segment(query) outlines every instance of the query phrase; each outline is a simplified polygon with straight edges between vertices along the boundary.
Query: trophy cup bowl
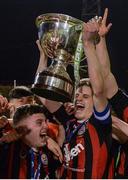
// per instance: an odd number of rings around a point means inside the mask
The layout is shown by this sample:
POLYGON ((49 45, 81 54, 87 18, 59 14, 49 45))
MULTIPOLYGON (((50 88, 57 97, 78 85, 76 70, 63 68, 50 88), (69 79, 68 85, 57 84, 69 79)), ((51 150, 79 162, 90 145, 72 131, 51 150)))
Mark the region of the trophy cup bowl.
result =
POLYGON ((38 16, 36 19, 36 25, 38 29, 38 36, 40 41, 41 47, 42 47, 45 54, 50 58, 51 58, 53 63, 47 68, 41 72, 39 72, 35 78, 34 84, 33 84, 31 89, 35 94, 48 99, 57 101, 66 102, 71 101, 73 93, 74 87, 74 85, 69 75, 66 71, 66 69, 67 65, 74 62, 75 55, 77 46, 79 41, 80 33, 81 35, 82 29, 83 21, 80 20, 67 15, 54 13, 49 13, 38 16))

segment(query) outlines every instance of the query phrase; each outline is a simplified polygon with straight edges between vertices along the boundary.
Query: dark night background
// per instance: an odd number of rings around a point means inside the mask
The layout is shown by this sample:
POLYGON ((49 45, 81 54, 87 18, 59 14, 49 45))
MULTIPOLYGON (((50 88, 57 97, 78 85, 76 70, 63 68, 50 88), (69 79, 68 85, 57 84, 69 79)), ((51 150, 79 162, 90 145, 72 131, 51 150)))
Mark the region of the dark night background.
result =
MULTIPOLYGON (((34 77, 38 63, 39 55, 38 49, 35 42, 37 38, 37 29, 35 25, 35 18, 39 15, 45 13, 52 12, 68 14, 77 18, 81 18, 82 4, 82 0, 1 0, 0 3, 0 84, 13 84, 13 80, 16 80, 18 85, 23 84, 25 85, 33 83, 34 77)), ((111 60, 112 70, 117 80, 120 87, 128 91, 128 36, 128 25, 127 27, 128 19, 128 0, 101 0, 101 16, 103 11, 104 7, 109 7, 109 21, 111 21, 113 25, 111 30, 107 38, 108 47, 111 60)))

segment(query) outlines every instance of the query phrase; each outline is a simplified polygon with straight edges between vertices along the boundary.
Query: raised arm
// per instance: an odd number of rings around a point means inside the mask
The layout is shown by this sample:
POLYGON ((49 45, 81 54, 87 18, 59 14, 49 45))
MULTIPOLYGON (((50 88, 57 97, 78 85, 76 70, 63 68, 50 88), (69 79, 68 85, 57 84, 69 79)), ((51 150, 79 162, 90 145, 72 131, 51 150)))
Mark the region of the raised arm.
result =
POLYGON ((100 19, 100 23, 98 24, 99 26, 99 31, 98 33, 100 37, 100 41, 96 46, 96 50, 98 58, 99 61, 101 66, 103 78, 104 78, 105 86, 105 90, 107 98, 111 98, 114 94, 115 95, 118 90, 118 86, 116 80, 111 71, 110 59, 108 53, 107 47, 106 45, 106 41, 105 37, 106 35, 109 31, 112 25, 110 22, 108 25, 106 25, 107 21, 108 13, 108 9, 106 8, 104 13, 103 18, 100 19))
POLYGON ((84 48, 85 53, 87 57, 88 71, 89 76, 93 92, 94 96, 94 105, 97 111, 99 112, 103 111, 105 107, 107 104, 107 100, 104 93, 104 82, 103 80, 101 68, 98 59, 94 43, 93 42, 92 38, 96 32, 98 32, 99 29, 98 28, 97 22, 94 21, 94 22, 91 21, 86 24, 84 24, 83 38, 84 48))
POLYGON ((101 22, 99 25, 99 32, 98 32, 100 36, 100 43, 96 45, 96 50, 99 62, 100 62, 101 67, 104 80, 105 85, 105 89, 106 97, 109 99, 112 106, 112 107, 116 113, 118 117, 125 121, 126 122, 128 122, 128 96, 122 91, 118 88, 118 85, 116 80, 114 76, 111 71, 110 63, 110 59, 109 57, 107 48, 106 43, 105 37, 106 35, 109 31, 112 24, 110 22, 107 26, 106 23, 108 15, 108 9, 105 9, 104 15, 103 16, 103 20, 101 17, 101 22))
POLYGON ((38 47, 40 53, 40 57, 38 67, 36 73, 36 74, 44 70, 47 66, 47 56, 45 55, 43 50, 40 44, 39 40, 37 40, 36 43, 38 47))

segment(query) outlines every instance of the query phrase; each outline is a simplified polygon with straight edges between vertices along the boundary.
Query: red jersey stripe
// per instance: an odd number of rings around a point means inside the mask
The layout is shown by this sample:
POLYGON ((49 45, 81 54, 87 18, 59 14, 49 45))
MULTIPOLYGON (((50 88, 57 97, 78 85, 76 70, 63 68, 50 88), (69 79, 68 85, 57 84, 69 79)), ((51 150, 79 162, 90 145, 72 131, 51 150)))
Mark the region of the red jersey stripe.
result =
POLYGON ((93 128, 95 127, 91 125, 93 124, 89 124, 88 126, 89 134, 91 134, 91 137, 90 135, 92 145, 93 149, 92 147, 93 154, 92 169, 92 177, 90 177, 94 179, 97 178, 97 174, 98 168, 97 170, 97 165, 99 154, 100 144, 98 135, 95 128, 93 128))

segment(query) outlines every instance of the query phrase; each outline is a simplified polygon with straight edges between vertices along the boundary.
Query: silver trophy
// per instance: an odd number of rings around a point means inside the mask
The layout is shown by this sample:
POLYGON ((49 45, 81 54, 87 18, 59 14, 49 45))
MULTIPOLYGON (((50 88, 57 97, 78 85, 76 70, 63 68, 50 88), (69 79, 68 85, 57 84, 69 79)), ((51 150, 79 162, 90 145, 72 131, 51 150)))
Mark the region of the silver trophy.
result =
POLYGON ((73 94, 74 88, 74 84, 66 70, 67 65, 76 62, 76 71, 78 71, 78 65, 80 60, 83 55, 82 34, 82 29, 83 21, 80 20, 67 15, 61 14, 51 13, 47 13, 49 14, 44 14, 37 17, 36 22, 36 24, 38 28, 38 35, 40 42, 45 54, 52 59, 52 64, 47 68, 41 72, 36 75, 34 83, 32 86, 32 91, 36 94, 45 98, 57 101, 66 102, 71 101, 73 94))
MULTIPOLYGON (((49 14, 44 14, 37 17, 36 22, 36 24, 38 28, 38 35, 40 42, 45 54, 50 58, 52 59, 52 64, 48 68, 41 72, 37 74, 33 85, 32 86, 32 91, 36 94, 45 98, 57 101, 66 102, 71 101, 72 97, 73 97, 73 93, 77 86, 79 82, 80 76, 79 78, 80 61, 85 58, 84 52, 83 50, 82 35, 82 31, 83 21, 80 20, 67 15, 54 13, 47 13, 49 14), (73 83, 69 75, 66 70, 67 65, 72 64, 73 64, 74 68, 75 83, 74 81, 73 83)), ((94 34, 92 41, 93 40, 95 44, 99 42, 99 38, 98 33, 94 34)), ((98 23, 99 19, 96 15, 95 19, 98 23)))

